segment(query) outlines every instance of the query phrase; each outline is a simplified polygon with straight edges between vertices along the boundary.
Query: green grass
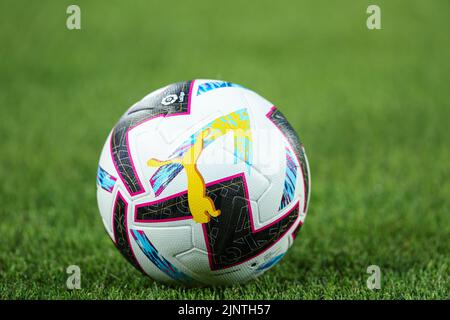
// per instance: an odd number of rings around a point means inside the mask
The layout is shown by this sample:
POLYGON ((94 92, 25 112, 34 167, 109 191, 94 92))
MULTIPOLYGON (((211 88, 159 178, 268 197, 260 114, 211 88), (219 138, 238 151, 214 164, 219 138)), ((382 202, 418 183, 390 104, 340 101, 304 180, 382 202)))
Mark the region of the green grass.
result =
POLYGON ((6 0, 0 2, 0 289, 0 298, 89 299, 318 299, 386 299, 449 298, 450 180, 449 122, 450 118, 450 44, 448 37, 449 1, 375 1, 382 9, 382 30, 370 31, 365 27, 366 9, 372 1, 215 1, 181 1, 172 3, 139 1, 76 1, 82 9, 82 31, 68 31, 65 27, 66 7, 74 1, 46 1, 32 2, 6 0), (126 109, 149 92, 166 84, 191 78, 219 78, 242 84, 265 96, 279 107, 298 131, 306 147, 312 174, 312 196, 307 221, 296 242, 281 263, 259 279, 246 285, 223 288, 169 288, 144 277, 123 259, 107 237, 97 210, 95 178, 99 154, 108 132, 126 109), (82 268, 82 290, 66 290, 66 267, 73 263, 82 268), (382 273, 382 290, 372 291, 366 288, 366 268, 373 264, 380 265, 382 273))

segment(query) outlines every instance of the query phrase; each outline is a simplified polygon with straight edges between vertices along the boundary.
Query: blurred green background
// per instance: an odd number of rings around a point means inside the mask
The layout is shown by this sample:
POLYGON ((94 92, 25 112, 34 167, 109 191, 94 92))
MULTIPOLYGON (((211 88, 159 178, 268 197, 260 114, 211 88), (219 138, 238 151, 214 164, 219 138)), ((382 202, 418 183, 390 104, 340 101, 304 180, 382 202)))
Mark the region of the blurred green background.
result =
POLYGON ((450 45, 448 29, 450 2, 446 0, 424 1, 229 1, 23 1, 1 0, 0 5, 0 181, 0 299, 26 298, 157 299, 175 298, 252 299, 378 299, 449 298, 450 181, 449 124, 450 45), (306 148, 312 173, 312 196, 307 221, 296 242, 281 263, 258 280, 242 286, 195 289, 169 288, 143 277, 122 258, 105 233, 97 210, 95 180, 99 154, 110 129, 129 106, 151 91, 169 83, 194 78, 225 79, 251 88, 277 105, 297 130, 306 148), (66 290, 66 267, 72 264, 80 265, 82 274, 81 290, 66 290), (73 3, 81 7, 81 30, 66 30, 66 7, 73 3), (366 267, 379 264, 382 274, 381 290, 371 291, 366 286, 366 267), (368 30, 366 8, 371 3, 381 7, 382 30, 368 30))

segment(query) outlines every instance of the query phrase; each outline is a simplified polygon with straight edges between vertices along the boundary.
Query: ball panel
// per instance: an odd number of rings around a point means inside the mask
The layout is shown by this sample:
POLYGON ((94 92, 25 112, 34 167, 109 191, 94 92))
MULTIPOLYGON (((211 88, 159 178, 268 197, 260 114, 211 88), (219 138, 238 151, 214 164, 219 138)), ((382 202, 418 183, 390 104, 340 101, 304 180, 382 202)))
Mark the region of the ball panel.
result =
POLYGON ((134 196, 145 192, 144 188, 137 174, 133 160, 130 154, 129 146, 128 133, 134 127, 154 118, 162 116, 166 117, 171 115, 188 114, 190 109, 189 93, 192 81, 186 81, 167 86, 165 89, 149 95, 139 103, 135 104, 119 121, 113 130, 111 138, 111 154, 118 173, 121 179, 130 195, 134 196), (181 100, 175 100, 174 96, 179 96, 181 100), (166 97, 173 97, 169 102, 166 97))
POLYGON ((144 272, 136 256, 130 240, 130 231, 129 227, 130 223, 129 204, 125 198, 120 191, 118 191, 114 202, 113 211, 113 226, 114 242, 116 246, 123 256, 137 269, 144 272))
POLYGON ((109 140, 112 135, 109 135, 103 148, 100 157, 97 175, 97 202, 100 214, 106 230, 111 239, 114 239, 112 223, 112 217, 113 205, 120 181, 118 181, 118 175, 111 160, 109 149, 109 140))
POLYGON ((179 282, 188 285, 192 284, 196 281, 189 275, 189 271, 187 272, 174 263, 174 253, 188 250, 192 247, 190 240, 191 236, 189 227, 161 228, 148 228, 144 229, 133 227, 129 230, 132 236, 132 246, 137 258, 140 262, 140 264, 145 273, 160 281, 168 283, 175 283, 179 282), (173 240, 167 241, 168 236, 164 231, 172 235, 172 240, 174 237, 173 230, 170 229, 176 229, 177 233, 176 237, 180 242, 174 243, 173 240))
POLYGON ((266 115, 283 134, 286 138, 290 146, 293 150, 297 158, 297 160, 300 165, 304 182, 304 197, 305 201, 303 206, 302 211, 305 212, 307 207, 307 203, 309 198, 309 188, 310 184, 309 179, 309 169, 303 146, 296 132, 289 123, 282 113, 277 109, 274 106, 271 111, 266 115))

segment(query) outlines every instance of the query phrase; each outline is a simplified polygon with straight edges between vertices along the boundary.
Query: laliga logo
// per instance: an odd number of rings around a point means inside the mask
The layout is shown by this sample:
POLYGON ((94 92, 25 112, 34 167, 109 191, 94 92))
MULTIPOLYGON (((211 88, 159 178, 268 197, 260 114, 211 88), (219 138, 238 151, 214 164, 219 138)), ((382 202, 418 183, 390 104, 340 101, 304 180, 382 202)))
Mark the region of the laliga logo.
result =
POLYGON ((161 104, 165 106, 168 106, 176 102, 177 102, 178 99, 181 104, 184 100, 185 93, 182 90, 179 95, 179 96, 176 94, 170 94, 166 96, 161 100, 161 104))
POLYGON ((240 159, 250 166, 250 160, 252 136, 251 137, 249 118, 246 110, 242 109, 226 116, 220 117, 213 121, 183 144, 172 154, 173 158, 164 161, 152 158, 147 161, 148 167, 157 167, 158 169, 150 180, 156 195, 159 195, 162 191, 170 182, 183 168, 187 176, 187 192, 189 209, 194 221, 201 224, 209 222, 211 217, 218 217, 222 211, 216 209, 213 200, 206 195, 206 187, 204 179, 199 171, 197 167, 197 162, 204 148, 219 137, 224 136, 228 131, 233 131, 234 135, 235 163, 240 159))

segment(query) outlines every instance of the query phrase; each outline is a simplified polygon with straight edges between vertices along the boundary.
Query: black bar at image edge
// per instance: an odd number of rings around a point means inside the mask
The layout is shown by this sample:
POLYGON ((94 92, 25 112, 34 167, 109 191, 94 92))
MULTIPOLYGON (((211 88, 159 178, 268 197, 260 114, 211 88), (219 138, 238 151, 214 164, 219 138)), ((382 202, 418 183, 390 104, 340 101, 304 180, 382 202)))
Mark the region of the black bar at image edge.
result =
MULTIPOLYGON (((11 300, 7 301, 0 301, 0 310, 4 311, 8 309, 16 315, 22 312, 46 312, 56 307, 64 312, 58 315, 63 319, 65 315, 76 316, 88 315, 96 309, 106 316, 111 315, 115 316, 144 315, 158 314, 168 318, 193 319, 274 319, 284 315, 298 315, 311 312, 316 316, 332 314, 333 316, 342 315, 352 315, 362 319, 368 316, 384 316, 394 311, 399 312, 403 315, 412 314, 417 316, 418 312, 430 309, 436 312, 439 307, 448 309, 448 300, 434 301, 379 300, 361 301, 323 300, 202 300, 112 300, 106 301, 96 300, 92 301, 70 300, 11 300)), ((59 314, 54 310, 53 315, 59 314)))

